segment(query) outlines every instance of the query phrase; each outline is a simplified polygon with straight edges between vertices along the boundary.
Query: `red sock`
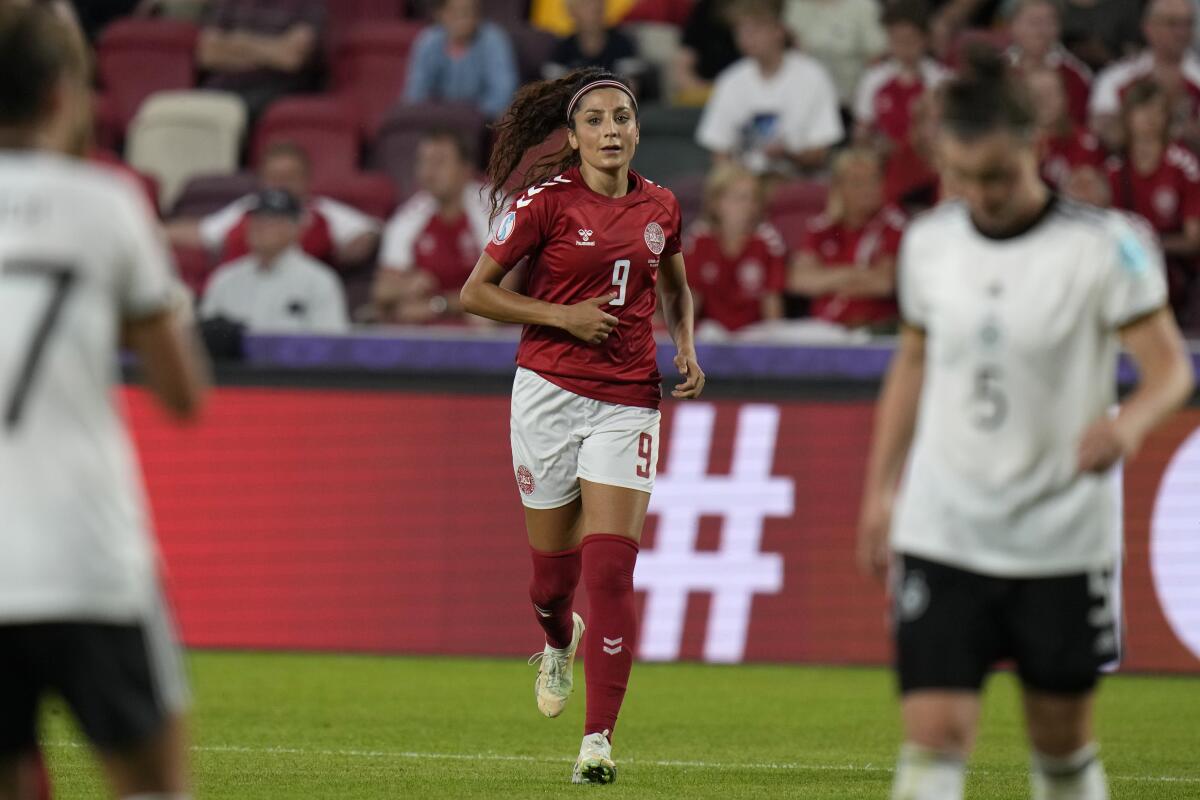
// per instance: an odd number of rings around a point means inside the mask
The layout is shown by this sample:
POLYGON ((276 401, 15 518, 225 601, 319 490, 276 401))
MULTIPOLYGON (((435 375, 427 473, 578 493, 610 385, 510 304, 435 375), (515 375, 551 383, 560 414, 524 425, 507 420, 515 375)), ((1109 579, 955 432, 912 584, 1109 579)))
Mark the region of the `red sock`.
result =
POLYGON ((546 553, 531 549, 533 568, 533 578, 530 585, 530 596, 535 612, 535 616, 545 632, 547 641, 554 648, 562 649, 569 645, 573 634, 572 606, 575 589, 579 581, 581 566, 581 547, 576 547, 565 551, 546 553))
POLYGON ((590 534, 583 541, 583 578, 588 594, 588 628, 585 645, 586 705, 585 735, 614 730, 617 718, 626 690, 636 644, 637 624, 634 605, 633 574, 639 545, 627 537, 608 534, 590 534))
POLYGON ((50 800, 52 796, 51 793, 51 783, 49 773, 40 750, 35 752, 31 760, 34 777, 35 792, 34 797, 38 800, 50 800))

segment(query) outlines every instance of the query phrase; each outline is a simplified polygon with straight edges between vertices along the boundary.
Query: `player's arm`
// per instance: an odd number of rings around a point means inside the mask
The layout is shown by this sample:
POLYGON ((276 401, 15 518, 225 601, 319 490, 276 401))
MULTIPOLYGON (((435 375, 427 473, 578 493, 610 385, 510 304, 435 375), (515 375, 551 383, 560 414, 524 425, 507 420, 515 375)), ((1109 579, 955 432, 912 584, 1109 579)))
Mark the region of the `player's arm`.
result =
POLYGON ((675 386, 672 397, 683 399, 694 399, 699 397, 704 388, 705 376, 697 361, 694 339, 694 324, 695 312, 692 295, 687 282, 685 262, 681 251, 670 256, 660 265, 658 286, 665 320, 677 350, 674 362, 684 380, 675 386))
POLYGON ((180 311, 187 298, 182 298, 176 306, 145 317, 127 320, 123 325, 122 336, 123 344, 137 355, 144 381, 161 405, 179 421, 193 421, 198 417, 211 383, 208 361, 190 323, 190 314, 180 311))
POLYGON ((548 326, 562 329, 590 344, 602 344, 618 323, 618 319, 600 308, 617 297, 617 293, 613 292, 572 305, 561 305, 535 299, 500 286, 506 274, 505 268, 485 252, 480 258, 459 294, 462 308, 465 312, 498 322, 548 326))
POLYGON ((1078 464, 1080 471, 1103 473, 1120 459, 1134 454, 1148 433, 1188 400, 1194 388, 1195 382, 1192 363, 1182 336, 1168 308, 1163 308, 1122 328, 1120 332, 1121 341, 1136 365, 1139 376, 1138 388, 1123 402, 1115 420, 1106 416, 1094 422, 1085 433, 1079 445, 1078 464))
POLYGON ((925 331, 903 324, 896 349, 883 385, 875 416, 873 437, 870 451, 859 523, 857 555, 859 565, 863 572, 882 578, 886 574, 888 563, 888 539, 895 495, 914 435, 925 369, 926 337, 925 331))
POLYGON ((823 266, 812 252, 800 252, 794 258, 788 272, 788 288, 791 293, 807 297, 821 297, 837 293, 848 283, 855 269, 839 268, 839 265, 823 266))

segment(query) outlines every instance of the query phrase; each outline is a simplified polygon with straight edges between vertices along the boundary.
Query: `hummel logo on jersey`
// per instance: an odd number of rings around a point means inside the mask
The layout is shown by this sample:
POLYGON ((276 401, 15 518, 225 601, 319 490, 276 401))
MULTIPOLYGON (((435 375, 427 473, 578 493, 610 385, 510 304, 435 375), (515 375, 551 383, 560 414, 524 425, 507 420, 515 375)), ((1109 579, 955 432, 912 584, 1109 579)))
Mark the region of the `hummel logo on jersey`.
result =
POLYGON ((619 637, 612 639, 603 636, 603 651, 607 654, 612 655, 616 655, 622 652, 623 648, 623 637, 619 637))
POLYGON ((548 610, 544 609, 539 606, 535 604, 534 607, 536 611, 540 616, 544 618, 548 618, 552 616, 552 612, 548 610))
POLYGON ((585 229, 581 228, 577 232, 581 239, 576 241, 576 246, 595 246, 595 242, 590 240, 594 233, 592 229, 585 229))

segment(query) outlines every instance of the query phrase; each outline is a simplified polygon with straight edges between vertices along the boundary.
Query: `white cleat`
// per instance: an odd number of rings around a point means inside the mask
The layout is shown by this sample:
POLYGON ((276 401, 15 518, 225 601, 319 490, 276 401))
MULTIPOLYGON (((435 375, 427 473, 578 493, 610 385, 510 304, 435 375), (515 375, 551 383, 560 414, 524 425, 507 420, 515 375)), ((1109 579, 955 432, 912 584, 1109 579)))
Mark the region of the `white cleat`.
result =
POLYGON ((616 782, 617 772, 611 753, 611 744, 607 737, 609 730, 602 733, 589 734, 583 738, 579 755, 573 769, 572 784, 610 784, 616 782))
POLYGON ((573 631, 571 641, 567 648, 561 650, 554 648, 547 644, 542 652, 534 654, 529 660, 530 665, 540 662, 539 670, 535 683, 535 696, 539 711, 546 716, 552 718, 561 714, 573 690, 573 667, 575 656, 585 629, 584 622, 578 613, 573 613, 573 631))

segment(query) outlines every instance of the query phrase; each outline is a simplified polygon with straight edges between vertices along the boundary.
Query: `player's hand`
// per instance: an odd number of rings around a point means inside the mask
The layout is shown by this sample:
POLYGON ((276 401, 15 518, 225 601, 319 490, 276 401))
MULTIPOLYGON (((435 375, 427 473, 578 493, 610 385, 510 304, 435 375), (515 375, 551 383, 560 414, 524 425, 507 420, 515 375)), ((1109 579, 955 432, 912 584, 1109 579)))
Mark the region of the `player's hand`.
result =
POLYGON ((562 328, 580 340, 593 344, 603 344, 620 321, 616 317, 604 311, 600 308, 619 296, 611 292, 605 295, 565 307, 565 315, 562 328))
POLYGON ((892 514, 892 503, 890 498, 869 496, 864 499, 859 519, 856 558, 860 570, 863 574, 882 581, 886 578, 889 562, 889 536, 892 514))
POLYGON ((1136 443, 1128 440, 1113 418, 1105 416, 1092 423, 1084 433, 1079 444, 1077 454, 1077 465, 1080 472, 1103 473, 1107 471, 1121 459, 1133 453, 1136 449, 1136 443))
POLYGON ((674 363, 684 380, 675 386, 672 396, 678 399, 697 399, 701 394, 705 384, 706 378, 698 363, 694 352, 680 352, 674 358, 674 363))

